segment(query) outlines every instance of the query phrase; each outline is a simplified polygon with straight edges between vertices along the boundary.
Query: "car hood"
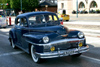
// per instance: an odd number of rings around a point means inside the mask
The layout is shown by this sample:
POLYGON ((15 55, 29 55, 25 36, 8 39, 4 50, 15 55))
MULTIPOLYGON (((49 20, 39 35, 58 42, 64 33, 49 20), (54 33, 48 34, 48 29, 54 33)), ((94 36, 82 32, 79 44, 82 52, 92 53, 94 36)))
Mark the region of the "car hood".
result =
POLYGON ((48 36, 50 40, 50 42, 56 40, 62 39, 63 38, 62 35, 64 35, 68 33, 69 32, 65 30, 67 29, 63 26, 52 26, 48 27, 42 27, 34 28, 30 28, 30 32, 23 35, 27 38, 32 38, 32 40, 37 40, 34 42, 38 43, 41 42, 41 41, 44 36, 48 36))
POLYGON ((60 26, 53 26, 41 27, 30 28, 30 31, 33 32, 38 32, 38 35, 40 33, 41 35, 42 32, 47 33, 55 33, 60 35, 67 34, 68 33, 67 28, 63 27, 65 26, 58 25, 60 26))

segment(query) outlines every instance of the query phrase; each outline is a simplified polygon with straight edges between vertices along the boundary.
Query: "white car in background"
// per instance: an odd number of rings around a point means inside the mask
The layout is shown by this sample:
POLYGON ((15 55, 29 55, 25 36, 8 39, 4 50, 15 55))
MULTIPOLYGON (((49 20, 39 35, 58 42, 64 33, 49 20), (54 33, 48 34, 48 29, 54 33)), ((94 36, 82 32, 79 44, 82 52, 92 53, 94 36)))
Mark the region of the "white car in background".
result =
POLYGON ((6 16, 5 15, 3 10, 0 10, 0 27, 2 27, 6 28, 8 25, 8 21, 6 16))

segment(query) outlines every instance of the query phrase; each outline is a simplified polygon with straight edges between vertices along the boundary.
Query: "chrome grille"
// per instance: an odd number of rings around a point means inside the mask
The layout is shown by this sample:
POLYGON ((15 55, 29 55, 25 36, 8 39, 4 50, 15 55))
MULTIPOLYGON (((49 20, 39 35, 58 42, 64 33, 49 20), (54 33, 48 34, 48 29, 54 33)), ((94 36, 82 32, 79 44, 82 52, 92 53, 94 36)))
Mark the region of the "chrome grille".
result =
POLYGON ((53 44, 51 45, 54 46, 57 51, 59 47, 61 49, 59 50, 64 50, 72 48, 77 48, 78 46, 78 42, 70 43, 65 42, 61 43, 53 44))

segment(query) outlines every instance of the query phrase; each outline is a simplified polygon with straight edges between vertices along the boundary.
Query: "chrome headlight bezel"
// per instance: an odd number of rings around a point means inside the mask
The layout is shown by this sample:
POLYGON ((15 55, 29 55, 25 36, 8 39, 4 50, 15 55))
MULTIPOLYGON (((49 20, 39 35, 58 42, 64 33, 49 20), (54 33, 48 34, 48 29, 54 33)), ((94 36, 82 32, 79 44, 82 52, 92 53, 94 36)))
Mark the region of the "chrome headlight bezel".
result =
POLYGON ((50 42, 49 41, 49 37, 48 36, 44 36, 43 38, 43 42, 46 43, 50 42))
POLYGON ((78 32, 78 36, 79 38, 83 38, 84 37, 84 33, 82 32, 78 32))

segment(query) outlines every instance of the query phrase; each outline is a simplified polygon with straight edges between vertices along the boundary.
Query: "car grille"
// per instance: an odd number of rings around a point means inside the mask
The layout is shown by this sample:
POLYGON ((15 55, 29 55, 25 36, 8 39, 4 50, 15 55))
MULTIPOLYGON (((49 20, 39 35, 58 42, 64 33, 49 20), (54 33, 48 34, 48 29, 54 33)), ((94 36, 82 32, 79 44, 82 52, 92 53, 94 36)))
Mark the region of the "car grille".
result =
POLYGON ((52 44, 53 47, 54 45, 56 52, 58 49, 63 50, 64 50, 72 48, 77 48, 78 46, 78 42, 70 43, 65 42, 63 43, 52 44))

